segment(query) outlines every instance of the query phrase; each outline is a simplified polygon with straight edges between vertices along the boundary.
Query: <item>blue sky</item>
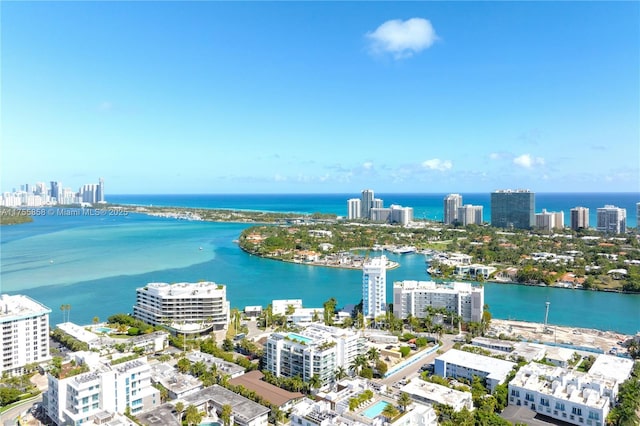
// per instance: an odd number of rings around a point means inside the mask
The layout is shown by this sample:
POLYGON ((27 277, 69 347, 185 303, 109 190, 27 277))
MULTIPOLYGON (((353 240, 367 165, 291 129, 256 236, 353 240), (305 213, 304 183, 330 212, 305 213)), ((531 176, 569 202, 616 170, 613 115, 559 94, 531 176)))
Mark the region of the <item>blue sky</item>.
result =
POLYGON ((1 189, 6 191, 25 183, 57 180, 72 188, 105 178, 107 193, 348 193, 371 187, 380 192, 487 192, 502 188, 526 188, 539 192, 640 191, 640 3, 634 2, 159 2, 1 2, 1 100, 2 112, 1 189))

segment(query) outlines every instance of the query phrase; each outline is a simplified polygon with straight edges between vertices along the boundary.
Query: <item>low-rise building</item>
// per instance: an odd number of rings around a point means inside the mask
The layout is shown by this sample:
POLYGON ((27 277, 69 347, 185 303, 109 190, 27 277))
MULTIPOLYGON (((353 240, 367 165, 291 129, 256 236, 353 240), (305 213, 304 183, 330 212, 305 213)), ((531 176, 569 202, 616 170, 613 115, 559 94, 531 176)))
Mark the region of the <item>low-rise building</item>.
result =
MULTIPOLYGON (((509 384, 509 405, 526 406, 537 412, 555 419, 577 425, 598 426, 604 425, 607 416, 617 396, 620 380, 599 374, 583 373, 560 367, 545 365, 533 362, 520 369, 514 378, 509 384)), ((604 360, 596 370, 603 369, 607 371, 612 365, 605 367, 609 360, 604 360)))
POLYGON ((48 390, 43 396, 43 406, 47 415, 55 425, 77 425, 89 422, 106 413, 123 413, 128 409, 133 415, 160 405, 160 392, 151 385, 151 369, 145 357, 121 363, 116 363, 100 358, 96 353, 78 352, 73 354, 74 360, 48 373, 48 390))
POLYGON ((182 398, 188 395, 203 389, 203 383, 198 379, 190 375, 180 373, 172 366, 166 363, 160 363, 152 366, 151 373, 151 377, 152 383, 162 385, 168 392, 169 399, 175 399, 182 398))
POLYGON ((267 426, 270 409, 222 387, 218 385, 213 385, 181 399, 185 406, 194 405, 199 411, 203 411, 210 416, 220 416, 223 405, 230 405, 232 409, 232 424, 236 424, 240 426, 267 426))
POLYGON ((464 392, 452 389, 448 387, 425 381, 419 378, 414 378, 407 384, 401 388, 401 391, 407 393, 414 400, 421 403, 436 404, 442 404, 450 406, 456 411, 466 408, 470 411, 474 409, 471 392, 464 392))
POLYGON ((203 362, 210 370, 215 364, 216 371, 221 374, 234 378, 238 377, 244 374, 245 368, 231 362, 228 362, 220 358, 215 357, 212 355, 202 352, 190 352, 185 356, 191 363, 203 362))
POLYGON ((434 362, 434 374, 444 377, 461 378, 472 382, 474 375, 486 380, 486 385, 489 391, 493 392, 496 386, 504 382, 507 376, 516 364, 512 362, 458 350, 452 349, 436 358, 434 362))
POLYGON ((240 385, 249 390, 253 391, 265 401, 275 406, 284 411, 289 410, 299 399, 304 398, 304 394, 297 392, 290 392, 277 386, 271 384, 262 380, 265 375, 259 371, 255 370, 229 380, 229 384, 236 386, 240 385))
POLYGON ((285 315, 289 309, 294 309, 302 308, 302 299, 283 299, 281 300, 272 300, 272 304, 271 307, 273 315, 285 315))

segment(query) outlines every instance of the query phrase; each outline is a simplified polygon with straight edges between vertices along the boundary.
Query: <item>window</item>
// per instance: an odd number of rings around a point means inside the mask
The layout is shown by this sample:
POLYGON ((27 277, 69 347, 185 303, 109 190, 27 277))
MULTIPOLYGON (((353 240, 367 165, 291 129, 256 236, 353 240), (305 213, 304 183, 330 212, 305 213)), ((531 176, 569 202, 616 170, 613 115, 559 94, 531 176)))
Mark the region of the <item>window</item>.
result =
POLYGON ((572 410, 572 414, 580 416, 582 415, 581 410, 581 408, 575 407, 573 407, 572 410))
POLYGON ((555 409, 561 411, 565 411, 565 407, 564 403, 556 402, 555 409))

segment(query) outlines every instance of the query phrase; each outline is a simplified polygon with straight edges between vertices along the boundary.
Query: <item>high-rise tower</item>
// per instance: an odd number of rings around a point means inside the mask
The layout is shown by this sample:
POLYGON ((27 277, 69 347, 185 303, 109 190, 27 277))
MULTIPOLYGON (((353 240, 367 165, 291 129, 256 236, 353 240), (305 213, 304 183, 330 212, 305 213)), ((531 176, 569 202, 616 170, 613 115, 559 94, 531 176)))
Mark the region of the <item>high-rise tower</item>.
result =
POLYGON ((458 220, 458 210, 462 205, 462 196, 459 194, 448 194, 444 199, 443 211, 444 213, 443 222, 446 224, 452 224, 458 220))
POLYGON ((373 207, 374 199, 374 191, 372 190, 366 189, 361 192, 361 217, 365 219, 371 219, 371 208, 373 207))
POLYGON ((365 318, 374 318, 385 313, 386 309, 386 264, 387 260, 385 256, 370 258, 369 260, 364 263, 363 268, 362 291, 363 293, 363 314, 365 318))
POLYGON ((491 225, 494 227, 505 228, 528 229, 535 225, 535 197, 534 193, 528 190, 499 190, 491 193, 491 225))

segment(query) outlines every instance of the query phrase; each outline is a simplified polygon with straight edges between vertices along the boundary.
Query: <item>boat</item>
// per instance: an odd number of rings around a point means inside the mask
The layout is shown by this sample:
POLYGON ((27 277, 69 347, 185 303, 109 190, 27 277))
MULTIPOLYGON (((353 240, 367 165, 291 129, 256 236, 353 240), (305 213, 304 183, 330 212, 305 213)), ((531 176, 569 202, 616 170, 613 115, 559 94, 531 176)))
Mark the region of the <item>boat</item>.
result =
POLYGON ((415 253, 416 251, 416 247, 412 246, 397 246, 394 248, 390 249, 391 252, 395 254, 404 254, 415 253))

